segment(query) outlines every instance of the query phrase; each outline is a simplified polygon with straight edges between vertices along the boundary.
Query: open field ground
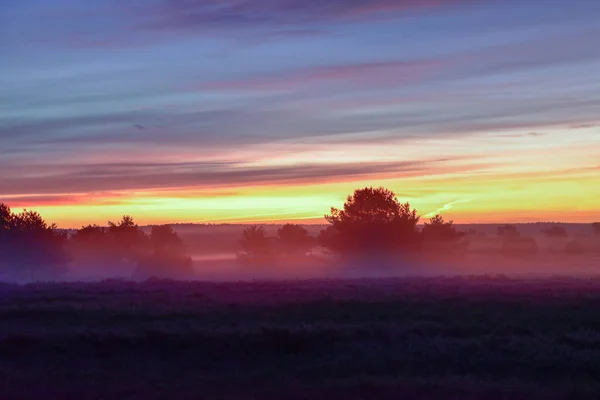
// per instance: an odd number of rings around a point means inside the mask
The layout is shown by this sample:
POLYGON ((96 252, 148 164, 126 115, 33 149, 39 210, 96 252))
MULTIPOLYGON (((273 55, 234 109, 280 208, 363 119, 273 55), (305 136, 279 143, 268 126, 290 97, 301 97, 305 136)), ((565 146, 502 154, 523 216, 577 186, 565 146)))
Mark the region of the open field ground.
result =
POLYGON ((413 278, 279 282, 218 283, 151 281, 141 283, 113 281, 98 283, 61 283, 0 286, 0 392, 5 399, 58 398, 71 399, 287 399, 345 398, 350 399, 459 399, 600 398, 600 279, 557 278, 518 280, 490 276, 445 278, 413 278))

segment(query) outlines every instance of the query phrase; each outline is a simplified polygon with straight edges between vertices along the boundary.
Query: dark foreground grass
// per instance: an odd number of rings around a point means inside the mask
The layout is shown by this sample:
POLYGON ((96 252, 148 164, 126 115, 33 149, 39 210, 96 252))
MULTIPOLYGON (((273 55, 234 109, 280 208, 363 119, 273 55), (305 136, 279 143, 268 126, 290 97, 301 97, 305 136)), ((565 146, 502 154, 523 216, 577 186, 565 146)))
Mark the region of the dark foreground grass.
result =
POLYGON ((157 281, 138 283, 112 281, 94 284, 39 284, 23 286, 0 285, 0 399, 164 399, 316 399, 320 398, 371 399, 532 399, 600 399, 600 280, 551 279, 531 281, 465 277, 346 281, 226 283, 184 283, 157 281))

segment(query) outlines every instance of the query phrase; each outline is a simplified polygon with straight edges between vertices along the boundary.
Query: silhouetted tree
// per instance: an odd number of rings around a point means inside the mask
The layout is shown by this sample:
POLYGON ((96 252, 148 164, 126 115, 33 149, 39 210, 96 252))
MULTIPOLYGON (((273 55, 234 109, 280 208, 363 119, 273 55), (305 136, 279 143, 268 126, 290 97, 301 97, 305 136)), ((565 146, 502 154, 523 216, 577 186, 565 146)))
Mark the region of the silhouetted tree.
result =
POLYGON ((563 238, 568 236, 568 235, 565 228, 561 226, 552 226, 541 230, 541 233, 548 237, 563 238))
POLYGON ((87 225, 78 230, 72 235, 71 239, 78 242, 94 242, 104 240, 108 237, 108 228, 95 225, 87 225))
POLYGON ((365 187, 367 188, 357 190, 348 197, 343 209, 331 208, 331 213, 324 217, 331 225, 330 229, 322 233, 320 237, 321 244, 334 251, 349 255, 371 256, 388 254, 398 250, 406 250, 414 248, 418 240, 418 232, 416 227, 419 220, 415 210, 411 209, 409 203, 400 204, 393 192, 384 188, 365 187))
POLYGON ((185 254, 185 246, 177 233, 169 225, 152 226, 149 238, 151 253, 139 257, 136 269, 132 277, 139 279, 146 279, 151 277, 177 279, 189 279, 194 277, 194 273, 191 258, 185 254))
POLYGON ((123 252, 121 247, 117 245, 117 240, 114 236, 114 230, 111 234, 109 228, 96 225, 87 225, 76 231, 71 237, 69 243, 69 251, 75 264, 85 266, 90 266, 101 267, 102 271, 109 274, 122 272, 123 252))
POLYGON ((292 224, 286 224, 279 228, 277 233, 282 252, 288 255, 305 255, 313 245, 315 239, 309 235, 307 230, 300 225, 292 224))
POLYGON ((11 275, 25 277, 31 280, 42 278, 52 278, 66 272, 66 264, 68 260, 65 250, 67 239, 66 233, 59 231, 54 224, 48 225, 38 212, 27 210, 15 215, 6 204, 0 204, 0 255, 1 253, 0 264, 3 270, 10 270, 11 275))
POLYGON ((118 223, 109 222, 108 231, 111 237, 115 250, 123 260, 135 261, 143 254, 147 245, 147 237, 134 221, 132 217, 126 214, 118 223))
POLYGON ((456 230, 455 226, 453 225, 453 221, 444 222, 443 216, 437 215, 430 219, 430 221, 425 223, 423 228, 421 232, 424 239, 427 240, 435 240, 456 241, 460 239, 464 235, 456 230))
POLYGON ((13 221, 12 223, 13 215, 9 206, 3 203, 0 203, 0 232, 4 231, 8 231, 11 227, 13 223, 13 221))
POLYGON ((76 247, 85 249, 87 251, 93 250, 95 252, 105 253, 114 251, 113 241, 111 239, 108 228, 95 225, 87 225, 76 231, 71 237, 71 243, 76 247))
POLYGON ((267 237, 266 230, 261 226, 254 225, 245 229, 242 233, 242 238, 240 241, 240 245, 246 256, 251 258, 262 257, 270 255, 272 249, 271 246, 271 240, 267 237))
POLYGON ((150 242, 152 246, 153 252, 158 254, 167 253, 175 254, 182 253, 184 248, 182 241, 176 232, 168 225, 163 225, 159 226, 152 226, 150 234, 150 242))
POLYGON ((460 240, 467 235, 457 231, 452 221, 445 222, 441 215, 436 215, 424 224, 421 234, 423 250, 429 253, 428 255, 444 257, 449 253, 454 254, 466 252, 469 240, 460 240))

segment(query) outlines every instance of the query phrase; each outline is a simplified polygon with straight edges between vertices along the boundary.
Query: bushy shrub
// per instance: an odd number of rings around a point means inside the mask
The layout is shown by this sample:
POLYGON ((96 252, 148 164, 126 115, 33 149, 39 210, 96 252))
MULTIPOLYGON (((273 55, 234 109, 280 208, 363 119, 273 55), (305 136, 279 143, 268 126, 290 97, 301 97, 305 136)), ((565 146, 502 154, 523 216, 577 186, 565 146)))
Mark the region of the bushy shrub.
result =
POLYGON ((315 243, 315 239, 309 235, 306 229, 300 225, 294 224, 286 224, 279 228, 277 234, 278 238, 279 250, 286 255, 292 256, 305 255, 315 243))

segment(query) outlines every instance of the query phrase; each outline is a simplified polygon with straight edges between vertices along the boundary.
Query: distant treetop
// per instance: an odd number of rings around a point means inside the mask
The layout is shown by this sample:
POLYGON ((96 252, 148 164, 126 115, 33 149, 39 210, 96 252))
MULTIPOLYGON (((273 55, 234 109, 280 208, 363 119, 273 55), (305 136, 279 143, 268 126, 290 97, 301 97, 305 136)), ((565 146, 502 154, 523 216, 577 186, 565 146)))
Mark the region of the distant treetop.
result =
POLYGON ((505 225, 503 226, 499 226, 497 229, 497 234, 498 236, 509 237, 517 237, 521 235, 518 231, 517 227, 513 225, 505 225))
POLYGON ((425 223, 421 233, 425 240, 456 240, 463 236, 465 236, 458 232, 453 224, 453 221, 446 222, 441 215, 437 215, 429 219, 431 220, 425 223))
POLYGON ((545 235, 549 237, 567 237, 568 235, 564 227, 560 226, 552 226, 541 230, 541 232, 545 235))

